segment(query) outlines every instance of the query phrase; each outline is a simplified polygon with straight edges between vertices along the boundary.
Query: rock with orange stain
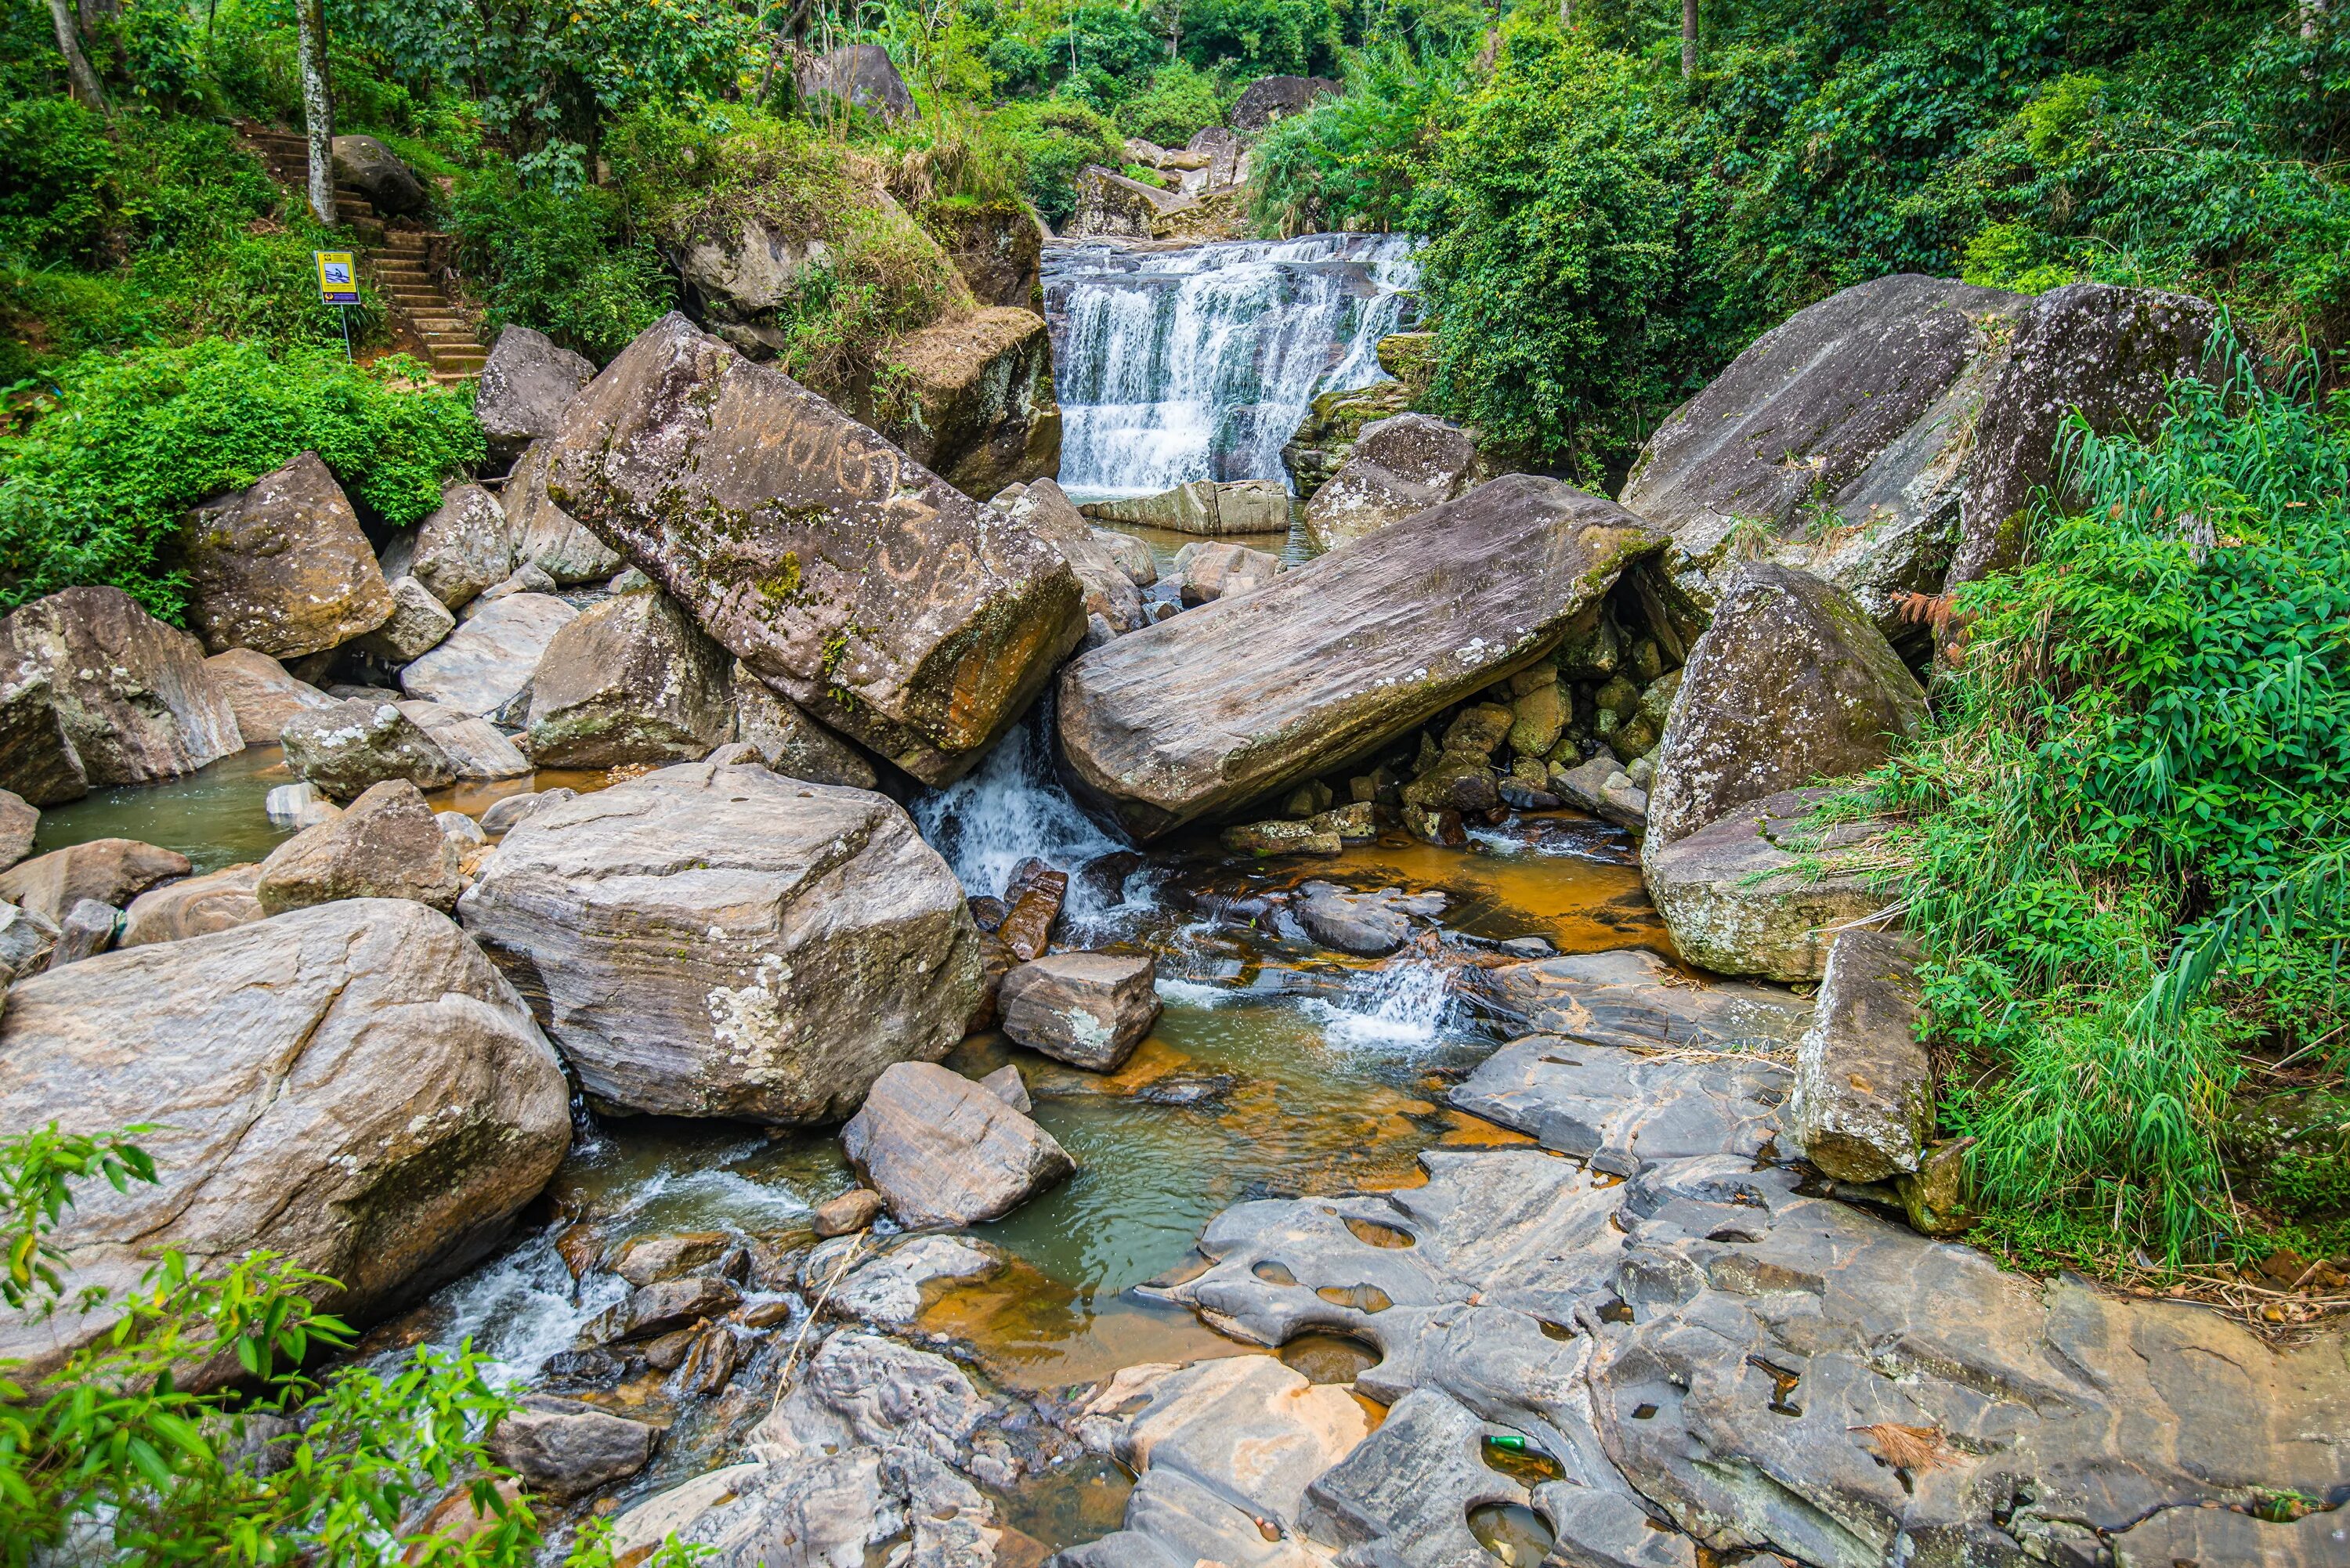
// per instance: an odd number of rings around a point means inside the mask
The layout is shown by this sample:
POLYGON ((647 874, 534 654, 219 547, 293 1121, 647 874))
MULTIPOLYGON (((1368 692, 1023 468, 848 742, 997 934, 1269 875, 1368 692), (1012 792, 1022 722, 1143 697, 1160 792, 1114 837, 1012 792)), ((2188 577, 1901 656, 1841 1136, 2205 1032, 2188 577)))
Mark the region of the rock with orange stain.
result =
POLYGON ((1051 1135, 982 1085, 934 1063, 900 1062, 882 1073, 841 1135, 846 1155, 884 1196, 893 1218, 905 1227, 963 1226, 1000 1218, 1072 1172, 1076 1165, 1051 1135))

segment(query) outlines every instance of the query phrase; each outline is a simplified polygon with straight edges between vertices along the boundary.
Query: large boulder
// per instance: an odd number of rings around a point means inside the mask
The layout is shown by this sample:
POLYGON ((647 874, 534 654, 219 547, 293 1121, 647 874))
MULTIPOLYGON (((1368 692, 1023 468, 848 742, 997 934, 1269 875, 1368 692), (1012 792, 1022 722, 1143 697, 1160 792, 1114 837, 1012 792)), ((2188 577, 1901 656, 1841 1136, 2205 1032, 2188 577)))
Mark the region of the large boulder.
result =
POLYGON ((380 214, 399 216, 422 213, 430 203, 424 188, 404 163, 379 139, 363 135, 334 136, 331 145, 333 172, 337 180, 355 186, 380 214))
POLYGON ((567 603, 549 594, 517 593, 498 599, 464 621, 442 642, 400 670, 401 689, 411 696, 478 715, 496 712, 527 687, 556 634, 579 613, 567 603))
POLYGON ((2166 376, 2193 371, 2212 317, 2208 305, 2180 296, 2080 284, 2033 297, 1910 274, 1858 284, 1804 310, 1764 335, 1662 425, 1645 446, 1623 491, 1623 504, 1674 536, 1667 562, 1678 583, 1700 603, 1711 603, 1744 557, 1808 569, 1849 592, 1883 631, 1900 636, 1903 596, 1932 593, 2005 557, 2014 540, 2010 524, 2035 488, 2052 478, 2055 436, 2068 408, 2080 406, 2101 430, 2144 420, 2158 405, 2166 376))
MULTIPOLYGON (((0 1125, 96 1133, 143 1123, 161 1184, 85 1188, 53 1239, 64 1251, 68 1288, 128 1289, 163 1246, 182 1251, 198 1272, 219 1274, 254 1248, 269 1248, 341 1284, 312 1287, 325 1309, 364 1319, 472 1263, 504 1237, 514 1214, 537 1193, 570 1147, 569 1095, 559 1063, 512 989, 450 919, 410 900, 348 900, 182 941, 154 943, 90 959, 16 986, 0 1023, 0 1125)), ((112 1314, 0 1322, 0 1357, 32 1357, 36 1375, 68 1347, 105 1331, 112 1314)))
POLYGON ((1074 1171, 1074 1163, 1053 1137, 1024 1115, 977 1082, 929 1062, 904 1062, 891 1066, 875 1079, 861 1108, 842 1130, 842 1146, 849 1159, 882 1194, 894 1219, 906 1227, 972 1225, 999 1218, 1074 1171))
POLYGON ((394 703, 401 715, 415 724, 442 752, 456 780, 494 781, 522 776, 534 772, 532 762, 490 720, 434 702, 409 700, 394 703))
POLYGON ((410 573, 451 611, 461 609, 483 591, 511 576, 517 563, 508 522, 499 501, 477 484, 464 483, 444 489, 442 506, 413 529, 398 536, 382 559, 388 577, 410 573))
POLYGON ((1515 474, 1326 555, 1246 595, 1201 607, 1094 650, 1068 666, 1061 680, 1058 724, 1068 772, 1083 796, 1146 840, 1201 816, 1234 811, 1362 755, 1541 658, 1596 608, 1622 571, 1661 541, 1619 506, 1553 481, 1515 474))
POLYGON ((456 769, 443 748, 423 728, 391 702, 350 698, 326 709, 303 711, 286 722, 280 736, 288 767, 326 794, 343 801, 353 798, 376 784, 393 779, 406 780, 423 789, 440 788, 456 781, 456 769))
POLYGON ((1002 1029, 1011 1039, 1051 1057, 1095 1071, 1112 1072, 1122 1064, 1147 1034, 1159 1013, 1154 959, 1147 955, 1076 952, 1044 957, 1014 967, 1002 981, 998 996, 1002 1029))
POLYGON ((1338 95, 1345 89, 1342 82, 1329 78, 1284 75, 1276 75, 1258 79, 1243 91, 1227 118, 1232 130, 1246 135, 1260 132, 1283 117, 1302 112, 1321 98, 1338 95))
POLYGON ((184 774, 244 748, 233 706, 206 666, 203 647, 194 638, 156 620, 120 588, 79 586, 22 606, 0 622, 0 639, 14 649, 19 662, 0 692, 5 736, 0 753, 16 765, 0 782, 38 805, 84 793, 71 785, 77 773, 91 786, 149 783, 184 774))
POLYGON ((843 45, 795 67, 793 80, 803 99, 827 99, 850 105, 892 125, 920 116, 915 101, 884 48, 877 44, 843 45))
POLYGON ((1934 1127, 1935 1083, 1931 1055, 1918 1035, 1921 1000, 1915 945, 1895 933, 1853 929, 1835 934, 1830 947, 1812 1024, 1800 1044, 1792 1111, 1794 1137, 1813 1164, 1832 1179, 1875 1183, 1917 1172, 1934 1127))
POLYGON ((731 671, 737 739, 755 749, 767 766, 780 774, 806 782, 872 789, 879 783, 871 764, 858 750, 827 730, 736 661, 731 671))
POLYGON ((546 485, 551 450, 548 441, 535 442, 515 465, 503 491, 503 503, 516 566, 536 566, 559 586, 607 580, 626 564, 619 554, 549 497, 546 485))
POLYGON ((953 315, 897 341, 890 361, 906 378, 892 391, 892 404, 904 410, 879 426, 910 458, 976 500, 987 498, 1004 487, 1055 473, 1059 466, 1063 416, 1055 397, 1050 334, 1042 317, 1026 307, 1007 306, 953 315))
POLYGON ((1804 983, 1821 980, 1836 931, 1882 917, 1894 896, 1877 888, 1884 856, 1875 843, 1882 826, 1872 822, 1814 826, 1812 815, 1835 788, 1786 791, 1742 805, 1696 832, 1659 846, 1653 826, 1641 864, 1644 882, 1682 958, 1715 972, 1804 983))
POLYGON ((154 942, 175 941, 257 921, 265 918, 255 890, 262 870, 258 863, 234 865, 212 873, 167 883, 138 895, 129 905, 117 946, 125 949, 154 942))
POLYGON ((1478 453, 1471 433, 1448 421, 1422 414, 1406 413, 1365 424, 1344 464, 1308 501, 1304 520, 1317 546, 1326 549, 1357 539, 1454 497, 1469 482, 1478 453))
POLYGON ((643 333, 573 404, 562 434, 550 442, 549 495, 617 545, 754 672, 816 717, 934 785, 962 774, 1021 713, 1085 629, 1076 575, 1043 539, 992 514, 781 373, 752 363, 673 314, 643 333))
POLYGON ((981 306, 1017 306, 1032 311, 1042 311, 1042 247, 1052 237, 1035 210, 1014 196, 997 201, 940 202, 924 211, 923 222, 939 238, 981 306))
POLYGON ((36 836, 40 814, 39 810, 12 792, 0 789, 0 869, 14 866, 29 856, 36 836))
POLYGON ((217 690, 230 701, 241 736, 248 745, 276 744, 286 722, 304 711, 334 706, 337 700, 289 673, 278 660, 251 649, 232 648, 204 660, 217 690))
POLYGON ((120 908, 166 878, 186 876, 192 867, 189 858, 175 851, 128 838, 108 837, 73 845, 26 861, 0 874, 0 898, 59 923, 78 902, 91 900, 120 908))
POLYGON ((699 759, 734 735, 729 658, 665 596, 652 590, 616 596, 592 607, 561 627, 548 644, 531 686, 527 742, 532 760, 539 766, 597 769, 639 763, 664 763, 699 759))
POLYGON ((190 513, 185 529, 185 563, 191 584, 190 620, 211 651, 244 646, 283 659, 338 648, 383 624, 394 612, 394 602, 373 552, 342 489, 317 453, 306 452, 247 488, 203 502, 190 513))
MULTIPOLYGON (((1128 558, 1106 544, 1053 479, 1043 478, 995 497, 991 504, 1045 538, 1068 563, 1079 580, 1087 616, 1101 615, 1118 633, 1136 629, 1146 623, 1143 603, 1128 558)), ((1129 536, 1118 536, 1141 552, 1145 566, 1150 565, 1148 548, 1129 536)))
POLYGON ((1140 182, 1100 165, 1088 165, 1082 171, 1076 186, 1074 213, 1063 230, 1066 237, 1108 237, 1149 240, 1162 218, 1183 208, 1191 200, 1177 192, 1140 182))
POLYGON ((557 346, 543 333, 517 325, 503 327, 484 367, 475 391, 474 410, 493 451, 517 454, 534 441, 554 434, 571 399, 593 379, 597 368, 583 356, 557 346))
POLYGON ((1885 639, 1847 595, 1805 572, 1753 563, 1732 578, 1711 625, 1691 650, 1669 711, 1648 807, 1648 849, 1654 851, 1714 821, 1739 805, 1819 780, 1866 772, 1887 757, 1892 740, 1913 731, 1925 713, 1925 693, 1885 639))
POLYGON ((396 667, 412 661, 445 639, 456 625, 455 617, 413 576, 402 576, 389 584, 394 605, 393 614, 376 628, 352 644, 356 650, 396 667))
POLYGON ((461 917, 538 1009, 587 1091, 601 1102, 642 1111, 798 1125, 836 1120, 851 1112, 884 1066, 909 1059, 934 1060, 959 1040, 979 990, 978 936, 953 874, 895 803, 873 793, 794 782, 760 766, 695 763, 673 767, 535 811, 512 828, 460 907, 461 917))
POLYGON ((1281 484, 1268 480, 1215 481, 1200 479, 1151 496, 1108 500, 1087 504, 1083 513, 1100 521, 1157 527, 1207 536, 1243 534, 1285 533, 1289 526, 1291 499, 1281 484))
POLYGON ((461 890, 456 850, 416 786, 402 779, 370 785, 339 816, 307 828, 280 846, 262 863, 254 895, 264 913, 271 915, 336 900, 360 898, 411 898, 444 912, 453 909, 461 890))

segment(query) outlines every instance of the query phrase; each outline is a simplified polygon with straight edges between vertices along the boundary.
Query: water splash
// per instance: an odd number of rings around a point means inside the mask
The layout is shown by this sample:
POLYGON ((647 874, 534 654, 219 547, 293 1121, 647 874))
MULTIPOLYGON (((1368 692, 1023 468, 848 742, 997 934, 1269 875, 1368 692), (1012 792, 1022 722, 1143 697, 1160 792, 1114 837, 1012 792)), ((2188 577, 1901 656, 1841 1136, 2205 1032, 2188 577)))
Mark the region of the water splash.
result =
POLYGON ((1435 1041, 1452 1022, 1456 1003, 1449 987, 1452 968, 1412 957, 1396 960, 1368 975, 1340 1002, 1319 997, 1305 999, 1302 1007, 1323 1025, 1325 1035, 1332 1044, 1345 1047, 1397 1049, 1421 1046, 1435 1041))
MULTIPOLYGON (((1085 815, 1055 775, 1043 727, 1051 719, 1043 704, 1001 740, 979 767, 954 783, 917 798, 909 807, 923 837, 945 857, 970 896, 1000 896, 1014 869, 1025 858, 1037 856, 1057 868, 1073 872, 1085 862, 1121 848, 1085 815)), ((1073 879, 1071 893, 1073 906, 1080 892, 1073 879)))
MULTIPOLYGON (((551 1230, 521 1243, 501 1258, 442 1291, 433 1299, 430 1343, 450 1351, 469 1338, 475 1353, 486 1359, 485 1376, 494 1386, 510 1386, 535 1381, 547 1357, 573 1347, 578 1333, 591 1318, 626 1297, 629 1287, 616 1273, 591 1274, 585 1284, 576 1283, 555 1247, 551 1230)), ((404 1360, 406 1350, 390 1354, 404 1360)))
POLYGON ((1321 234, 1280 242, 1241 241, 1161 251, 1100 242, 1050 247, 1045 283, 1064 427, 1060 483, 1086 495, 1151 494, 1195 479, 1286 479, 1279 453, 1318 393, 1363 387, 1381 378, 1376 344, 1408 322, 1419 275, 1409 236, 1321 234))

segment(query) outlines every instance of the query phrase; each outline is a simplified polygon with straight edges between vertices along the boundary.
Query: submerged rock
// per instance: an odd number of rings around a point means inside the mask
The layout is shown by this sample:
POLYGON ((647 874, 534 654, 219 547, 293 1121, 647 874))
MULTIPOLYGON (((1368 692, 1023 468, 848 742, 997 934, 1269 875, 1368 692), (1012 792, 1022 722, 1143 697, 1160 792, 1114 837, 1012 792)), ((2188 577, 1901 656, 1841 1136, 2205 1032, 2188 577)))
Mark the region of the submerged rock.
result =
POLYGON ((235 865, 207 874, 187 877, 141 893, 129 904, 117 946, 127 949, 154 942, 180 940, 254 922, 265 918, 255 890, 262 870, 259 863, 235 865))
POLYGON ((1003 1031, 1013 1040, 1058 1060, 1095 1071, 1112 1072, 1123 1064, 1148 1033, 1161 1010, 1155 992, 1156 966, 1151 957, 1081 952, 1043 957, 1013 969, 1001 983, 998 1001, 1003 1031))
POLYGON ((168 878, 186 876, 192 867, 188 858, 175 851, 126 838, 113 837, 86 841, 24 862, 0 874, 0 898, 36 912, 52 922, 61 922, 75 905, 88 898, 119 908, 130 903, 135 896, 168 878))
POLYGON ((664 763, 699 759, 733 735, 734 717, 728 659, 665 595, 647 591, 604 600, 564 624, 548 643, 531 683, 528 741, 531 758, 538 766, 596 769, 637 763, 664 763))
POLYGON ((1408 895, 1392 887, 1367 893, 1355 892, 1327 882, 1310 881, 1303 885, 1294 909, 1308 935, 1322 945, 1363 957, 1384 957, 1399 950, 1409 937, 1411 917, 1432 918, 1441 913, 1449 901, 1441 891, 1408 895))
POLYGON ((760 766, 678 765, 535 811, 511 829, 459 909, 462 919, 536 1006, 590 1096, 633 1110, 793 1125, 837 1120, 855 1108, 883 1067, 910 1059, 934 1060, 959 1040, 980 985, 977 939, 955 877, 897 805, 876 794, 792 781, 760 766))
POLYGON ((447 639, 400 671, 401 689, 411 696, 479 715, 496 712, 531 684, 534 673, 556 634, 580 613, 561 599, 546 594, 522 592, 499 598, 468 618, 447 639))
POLYGON ((0 782, 37 805, 77 796, 88 786, 151 783, 188 774, 244 748, 233 707, 205 663, 203 646, 193 638, 152 618, 126 593, 111 587, 80 586, 21 606, 0 623, 0 637, 22 661, 0 694, 0 755, 11 763, 0 782))
POLYGON ((644 333, 579 398, 550 448, 549 493, 619 546, 720 642, 806 711, 934 785, 960 775, 1025 710, 1057 661, 1084 634, 1084 615, 1076 575, 1044 540, 973 502, 778 371, 756 366, 674 314, 644 333), (703 520, 688 538, 678 536, 671 520, 682 509, 703 520))
POLYGON ((445 913, 452 909, 462 889, 456 850, 416 786, 404 779, 370 785, 337 818, 307 829, 276 848, 262 864, 254 894, 264 912, 272 915, 335 900, 357 898, 411 898, 445 913))
POLYGON ((1642 877, 1683 959, 1716 972, 1799 982, 1821 979, 1835 931, 1877 919, 1895 896, 1872 889, 1883 861, 1871 846, 1882 826, 1873 822, 1816 826, 1808 820, 1820 803, 1840 793, 1833 787, 1784 792, 1738 807, 1707 827, 1643 856, 1642 877))
POLYGON ((324 794, 348 801, 374 784, 394 779, 404 779, 423 790, 442 787, 455 781, 456 768, 438 742, 395 702, 352 698, 329 708, 305 711, 286 722, 280 734, 287 765, 324 794))
MULTIPOLYGON (((84 1190, 52 1240, 64 1251, 68 1289, 130 1287, 160 1245, 180 1249, 196 1272, 216 1275, 255 1246, 273 1249, 342 1282, 340 1290, 313 1287, 323 1307, 361 1320, 472 1263, 504 1237, 510 1217, 538 1191, 570 1147, 568 1092, 556 1056, 509 986, 448 919, 409 900, 345 900, 224 931, 104 955, 16 985, 0 1023, 0 1126, 35 1127, 54 1117, 76 1132, 153 1124, 140 1142, 156 1160, 161 1185, 84 1190)), ((35 1373, 112 1323, 103 1313, 0 1324, 0 1355, 31 1357, 35 1373)), ((234 1374, 234 1364, 203 1373, 200 1386, 234 1374)))
POLYGON ((1382 744, 1545 654, 1605 594, 1628 563, 1658 546, 1658 538, 1615 504, 1544 479, 1513 474, 1321 557, 1243 597, 1203 607, 1083 656, 1063 673, 1057 721, 1070 774, 1080 794, 1141 839, 1283 791, 1382 744))
POLYGON ((907 1227, 965 1226, 1000 1218, 1074 1171, 1075 1164, 1047 1132, 974 1081, 928 1062, 901 1062, 880 1074, 857 1115, 842 1128, 842 1146, 848 1158, 887 1200, 892 1217, 907 1227))
POLYGON ((379 628, 394 614, 394 601, 345 493, 316 453, 306 452, 246 489, 203 502, 188 515, 185 551, 192 592, 189 618, 212 652, 242 646, 281 659, 329 650, 379 628))
POLYGON ((1831 1178, 1864 1184, 1917 1173, 1935 1120, 1935 1077, 1930 1054, 1918 1037, 1920 991, 1915 970, 1918 950, 1903 937, 1881 931, 1853 929, 1835 934, 1828 950, 1814 1022, 1801 1044, 1792 1116, 1793 1137, 1814 1165, 1831 1178))
POLYGON ((254 649, 238 648, 224 650, 204 660, 215 686, 227 698, 243 740, 249 745, 277 743, 285 722, 304 711, 334 706, 336 699, 288 673, 278 660, 254 649))

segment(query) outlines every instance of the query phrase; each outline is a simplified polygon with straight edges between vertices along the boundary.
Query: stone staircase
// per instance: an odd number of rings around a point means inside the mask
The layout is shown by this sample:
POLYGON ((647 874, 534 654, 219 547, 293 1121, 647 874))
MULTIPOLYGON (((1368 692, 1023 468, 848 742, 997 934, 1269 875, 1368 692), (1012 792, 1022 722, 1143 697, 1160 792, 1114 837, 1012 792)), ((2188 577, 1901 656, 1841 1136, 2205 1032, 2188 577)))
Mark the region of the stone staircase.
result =
MULTIPOLYGON (((369 277, 421 348, 436 383, 452 384, 478 377, 488 356, 462 311, 436 279, 428 259, 431 241, 446 237, 413 227, 390 228, 360 190, 338 180, 335 188, 338 221, 350 227, 361 243, 360 258, 369 277)), ((298 193, 307 190, 308 148, 304 136, 247 122, 239 127, 244 140, 277 182, 298 193)))

